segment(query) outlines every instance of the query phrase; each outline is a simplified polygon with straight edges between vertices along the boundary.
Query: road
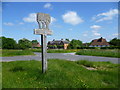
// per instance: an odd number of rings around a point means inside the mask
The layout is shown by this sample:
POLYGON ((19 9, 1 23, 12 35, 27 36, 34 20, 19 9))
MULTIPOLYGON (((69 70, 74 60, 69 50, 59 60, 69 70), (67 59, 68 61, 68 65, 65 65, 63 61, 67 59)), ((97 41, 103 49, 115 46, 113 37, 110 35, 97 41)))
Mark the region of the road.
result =
MULTIPOLYGON (((50 59, 63 59, 73 61, 82 60, 97 61, 109 61, 113 63, 118 63, 118 59, 120 59, 120 58, 115 58, 105 57, 91 56, 80 55, 76 55, 73 53, 47 53, 47 58, 50 59)), ((35 52, 36 55, 21 56, 6 57, 0 57, 1 58, 3 59, 1 60, 5 62, 12 61, 27 60, 41 60, 41 53, 39 53, 35 52)))

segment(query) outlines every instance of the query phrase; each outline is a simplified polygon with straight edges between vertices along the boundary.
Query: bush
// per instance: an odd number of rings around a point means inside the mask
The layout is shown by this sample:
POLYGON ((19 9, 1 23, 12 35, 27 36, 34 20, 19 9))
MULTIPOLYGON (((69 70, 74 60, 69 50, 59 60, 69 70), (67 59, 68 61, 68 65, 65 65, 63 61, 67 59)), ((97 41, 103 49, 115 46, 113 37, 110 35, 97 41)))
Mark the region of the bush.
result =
POLYGON ((95 49, 95 47, 81 47, 78 49, 95 49))
POLYGON ((48 45, 48 48, 53 49, 63 49, 64 47, 64 45, 48 45))
POLYGON ((2 49, 16 49, 17 48, 17 44, 15 40, 11 38, 1 37, 0 36, 0 40, 3 40, 1 41, 2 43, 2 49))
POLYGON ((31 41, 28 40, 28 39, 22 38, 24 39, 21 39, 18 41, 19 49, 27 49, 32 47, 32 45, 31 41))
POLYGON ((118 46, 113 46, 109 47, 102 47, 99 49, 120 49, 120 47, 118 46))

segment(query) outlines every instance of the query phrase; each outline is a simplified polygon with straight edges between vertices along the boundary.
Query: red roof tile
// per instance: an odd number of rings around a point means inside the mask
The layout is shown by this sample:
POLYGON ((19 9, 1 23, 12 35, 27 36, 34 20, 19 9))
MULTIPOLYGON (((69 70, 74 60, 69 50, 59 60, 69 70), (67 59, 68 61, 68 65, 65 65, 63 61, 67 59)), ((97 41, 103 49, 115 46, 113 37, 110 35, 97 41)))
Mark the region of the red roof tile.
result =
POLYGON ((91 46, 92 45, 111 45, 105 40, 107 39, 105 39, 101 37, 102 38, 92 40, 91 46))

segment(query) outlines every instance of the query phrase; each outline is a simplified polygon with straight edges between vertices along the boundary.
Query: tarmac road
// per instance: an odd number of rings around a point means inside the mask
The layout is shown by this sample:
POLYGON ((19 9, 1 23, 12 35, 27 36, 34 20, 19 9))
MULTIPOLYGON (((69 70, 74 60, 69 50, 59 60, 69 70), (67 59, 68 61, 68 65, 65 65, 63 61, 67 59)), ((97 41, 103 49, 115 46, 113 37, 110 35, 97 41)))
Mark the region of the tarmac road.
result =
MULTIPOLYGON (((76 55, 73 53, 47 53, 47 58, 50 59, 63 59, 71 61, 83 60, 96 61, 109 61, 113 63, 118 63, 118 59, 120 59, 120 58, 105 57, 93 56, 80 55, 76 55)), ((2 60, 3 62, 14 61, 29 60, 41 60, 41 53, 35 52, 36 55, 21 56, 6 57, 1 57, 0 58, 2 58, 2 60)))

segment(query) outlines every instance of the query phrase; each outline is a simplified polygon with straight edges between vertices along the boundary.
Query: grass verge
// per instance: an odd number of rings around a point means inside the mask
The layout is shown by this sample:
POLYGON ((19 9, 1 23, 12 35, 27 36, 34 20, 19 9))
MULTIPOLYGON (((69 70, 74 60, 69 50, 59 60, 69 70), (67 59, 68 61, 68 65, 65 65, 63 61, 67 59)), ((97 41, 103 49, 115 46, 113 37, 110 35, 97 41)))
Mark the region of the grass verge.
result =
POLYGON ((100 50, 102 49, 98 50, 100 49, 94 50, 96 49, 92 50, 94 49, 90 50, 86 49, 88 50, 80 50, 77 52, 75 53, 78 55, 85 55, 94 56, 98 56, 109 57, 113 57, 120 58, 120 54, 119 56, 120 52, 120 51, 116 49, 112 50, 100 50))
POLYGON ((41 72, 41 62, 32 60, 33 61, 22 61, 6 62, 2 62, 2 77, 3 75, 2 82, 3 82, 2 84, 3 88, 117 88, 118 86, 118 68, 119 68, 118 64, 113 64, 109 62, 99 62, 81 61, 75 61, 77 62, 63 60, 53 59, 52 60, 48 60, 48 68, 47 73, 43 74, 41 72), (93 67, 98 69, 96 70, 87 70, 87 69, 83 67, 83 65, 93 67))
POLYGON ((70 53, 80 51, 77 49, 69 49, 63 50, 65 49, 57 50, 52 49, 54 50, 50 49, 46 51, 49 53, 70 53))
POLYGON ((34 53, 32 51, 28 50, 2 50, 2 54, 1 55, 2 57, 9 56, 14 56, 27 55, 34 55, 34 53))
MULTIPOLYGON (((68 50, 60 49, 49 49, 48 48, 47 53, 70 53, 80 51, 77 49, 66 49, 68 50)), ((30 49, 30 51, 35 52, 41 52, 41 49, 30 49)))

